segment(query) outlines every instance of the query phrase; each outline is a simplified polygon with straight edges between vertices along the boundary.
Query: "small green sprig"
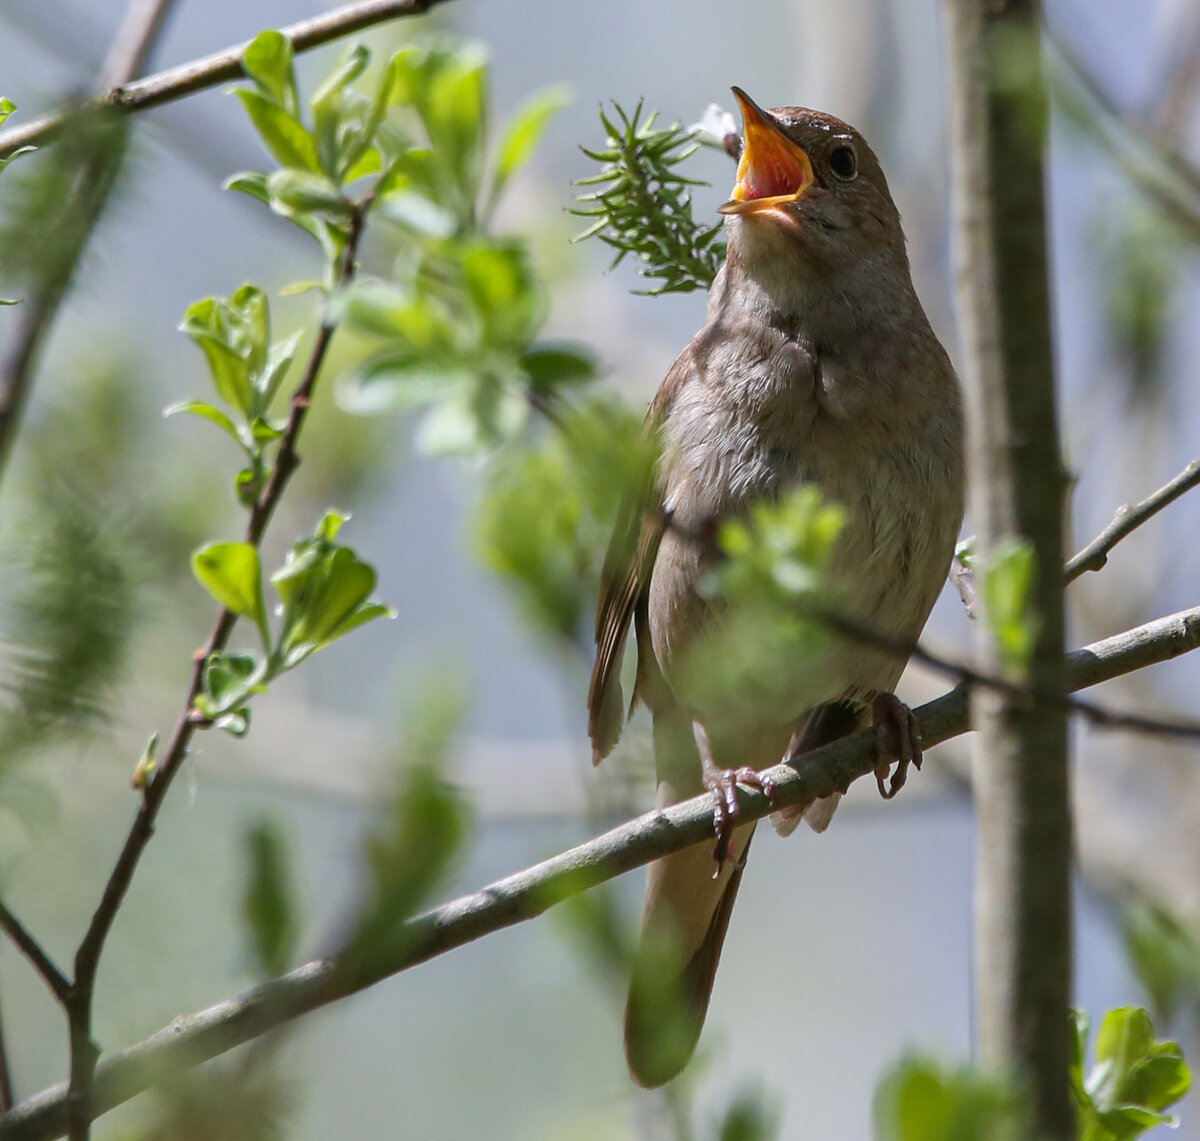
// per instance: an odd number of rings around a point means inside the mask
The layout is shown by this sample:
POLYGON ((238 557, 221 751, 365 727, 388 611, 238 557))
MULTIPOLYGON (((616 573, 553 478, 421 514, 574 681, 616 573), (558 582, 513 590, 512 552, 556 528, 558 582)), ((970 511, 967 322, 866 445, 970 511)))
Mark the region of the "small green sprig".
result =
POLYGON ((701 145, 692 132, 677 122, 666 128, 655 127, 658 111, 644 118, 641 100, 631 115, 614 101, 617 123, 601 109, 600 117, 607 134, 604 150, 583 149, 584 154, 603 165, 597 174, 577 181, 578 186, 597 186, 596 191, 578 196, 578 202, 590 204, 571 213, 597 220, 575 240, 596 236, 616 251, 612 268, 631 253, 642 263, 638 274, 662 283, 638 292, 650 295, 709 288, 725 256, 725 243, 719 239, 724 223, 705 228, 693 218, 691 187, 708 184, 679 174, 679 168, 701 145))
POLYGON ((222 652, 211 655, 205 663, 202 690, 194 702, 196 714, 205 721, 240 737, 249 727, 249 702, 254 695, 265 692, 269 683, 352 630, 376 618, 396 616, 391 608, 371 598, 377 581, 376 571, 351 549, 334 541, 347 516, 327 511, 311 536, 295 541, 283 565, 270 579, 277 596, 278 629, 272 630, 265 600, 259 550, 247 542, 212 543, 193 554, 193 571, 200 584, 229 612, 252 620, 259 632, 263 652, 222 652))

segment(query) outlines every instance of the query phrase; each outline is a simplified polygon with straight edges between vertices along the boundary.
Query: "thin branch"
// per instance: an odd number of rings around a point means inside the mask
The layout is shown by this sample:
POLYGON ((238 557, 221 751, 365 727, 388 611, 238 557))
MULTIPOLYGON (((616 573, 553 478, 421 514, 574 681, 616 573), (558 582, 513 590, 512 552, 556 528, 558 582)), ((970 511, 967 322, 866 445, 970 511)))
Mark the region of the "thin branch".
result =
MULTIPOLYGON (((1037 684, 1019 682, 935 652, 917 640, 899 637, 862 623, 842 611, 821 607, 810 607, 803 611, 804 617, 823 624, 842 637, 891 653, 906 660, 915 660, 945 677, 972 688, 987 689, 1029 708, 1044 705, 1079 715, 1097 727, 1128 730, 1145 734, 1200 741, 1200 722, 1178 718, 1170 719, 1134 713, 1124 713, 1037 684)), ((671 512, 660 509, 655 515, 665 527, 699 545, 712 559, 724 556, 719 544, 709 531, 683 526, 671 512)), ((975 600, 973 577, 968 569, 956 561, 952 565, 950 577, 960 591, 969 615, 975 600), (957 567, 961 572, 956 580, 953 569, 957 567)))
POLYGON ((59 1002, 65 1004, 71 985, 69 981, 37 941, 1 900, 0 903, 0 926, 8 935, 14 944, 30 962, 59 1002))
MULTIPOLYGON (((639 817, 588 842, 410 920, 390 945, 398 950, 373 964, 370 972, 352 976, 335 957, 316 960, 227 1002, 178 1019, 142 1042, 103 1062, 97 1069, 91 1110, 97 1117, 183 1069, 197 1065, 267 1033, 304 1014, 365 989, 388 977, 493 933, 538 916, 563 899, 677 850, 712 839, 712 799, 706 794, 639 817)), ((1067 682, 1071 691, 1092 686, 1200 648, 1200 606, 1154 621, 1073 652, 1067 657, 1067 682)), ((793 766, 780 765, 768 771, 778 787, 773 799, 749 790, 742 792, 743 820, 757 820, 781 807, 808 802, 846 788, 857 778, 873 773, 878 761, 873 731, 865 730, 806 755, 793 766)), ((67 1090, 61 1083, 25 1101, 0 1118, 0 1141, 40 1141, 61 1135, 66 1123, 67 1090)), ((968 693, 961 686, 915 711, 925 744, 929 747, 968 731, 968 693)))
MULTIPOLYGON (((193 735, 203 724, 195 714, 194 703, 202 688, 205 662, 214 654, 223 650, 236 623, 237 615, 223 608, 204 648, 195 653, 193 670, 184 705, 158 771, 144 790, 142 802, 75 958, 75 981, 68 1006, 73 1045, 69 1099, 74 1129, 85 1128, 95 1115, 90 1112, 92 1080, 99 1054, 90 1037, 90 1018, 96 975, 105 941, 127 892, 140 858, 153 834, 155 821, 166 794, 186 757, 193 735)), ((299 461, 295 447, 311 402, 312 394, 336 326, 325 312, 301 382, 292 395, 290 413, 269 479, 251 512, 244 541, 257 546, 299 461)), ((371 200, 369 196, 356 205, 338 280, 343 285, 353 278, 359 244, 371 200)))
MULTIPOLYGON (((168 103, 225 82, 243 78, 240 60, 248 44, 244 42, 234 46, 137 81, 114 87, 95 99, 89 105, 111 107, 126 113, 133 113, 168 103)), ((396 18, 423 14, 442 0, 364 0, 281 29, 298 54, 341 37, 396 18)), ((0 158, 6 157, 21 146, 45 143, 59 133, 65 120, 63 112, 53 112, 29 123, 0 132, 0 158)))
POLYGON ((1168 483, 1135 506, 1124 505, 1118 509, 1111 523, 1089 544, 1068 561, 1064 571, 1065 582, 1069 583, 1089 571, 1098 571, 1105 566, 1110 552, 1125 537, 1188 491, 1200 485, 1200 460, 1195 460, 1168 483))
POLYGON ((6 1112, 12 1108, 15 1103, 15 1098, 8 1058, 7 1046, 2 1017, 0 1017, 0 1111, 6 1112))
POLYGON ((130 82, 141 74, 160 37, 161 32, 175 0, 131 0, 124 19, 100 70, 97 87, 103 92, 130 82))
POLYGON ((1047 28, 1048 55, 1056 65, 1055 74, 1064 79, 1085 103, 1090 114, 1085 126, 1091 130, 1133 182, 1194 240, 1200 239, 1200 171, 1167 136, 1150 125, 1125 114, 1068 45, 1063 37, 1047 28))

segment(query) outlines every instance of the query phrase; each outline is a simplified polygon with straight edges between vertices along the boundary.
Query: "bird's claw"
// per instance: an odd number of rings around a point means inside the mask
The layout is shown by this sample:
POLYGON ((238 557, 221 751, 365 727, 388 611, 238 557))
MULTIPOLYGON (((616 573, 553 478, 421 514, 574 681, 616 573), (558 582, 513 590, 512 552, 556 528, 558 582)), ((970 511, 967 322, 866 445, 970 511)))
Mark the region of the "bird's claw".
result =
POLYGON ((877 752, 881 762, 874 772, 881 797, 888 800, 894 798, 905 785, 910 763, 919 771, 922 763, 922 743, 919 727, 910 708, 890 693, 879 693, 871 700, 877 752), (897 765, 889 786, 887 782, 891 764, 894 759, 897 765))
POLYGON ((776 782, 749 767, 743 767, 736 769, 717 770, 706 780, 714 798, 714 828, 717 840, 712 854, 717 866, 713 878, 718 878, 726 861, 730 862, 734 868, 740 870, 743 865, 738 859, 734 843, 734 833, 741 816, 741 810, 738 802, 737 787, 739 783, 762 793, 770 799, 776 791, 776 782))

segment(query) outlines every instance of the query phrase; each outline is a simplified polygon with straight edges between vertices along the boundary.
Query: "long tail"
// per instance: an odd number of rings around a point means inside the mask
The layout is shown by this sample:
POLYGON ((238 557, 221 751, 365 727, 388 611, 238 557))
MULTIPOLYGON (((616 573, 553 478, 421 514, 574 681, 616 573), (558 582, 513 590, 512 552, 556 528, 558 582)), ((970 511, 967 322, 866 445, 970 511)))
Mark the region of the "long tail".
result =
MULTIPOLYGON (((691 1059, 703 1026, 723 943, 743 872, 727 863, 715 880, 712 846, 706 842, 657 861, 650 866, 643 915, 642 932, 625 1013, 625 1044, 627 1061, 634 1080, 644 1087, 658 1087, 676 1076, 691 1059)), ((744 864, 755 827, 750 823, 734 832, 739 864, 744 864)))

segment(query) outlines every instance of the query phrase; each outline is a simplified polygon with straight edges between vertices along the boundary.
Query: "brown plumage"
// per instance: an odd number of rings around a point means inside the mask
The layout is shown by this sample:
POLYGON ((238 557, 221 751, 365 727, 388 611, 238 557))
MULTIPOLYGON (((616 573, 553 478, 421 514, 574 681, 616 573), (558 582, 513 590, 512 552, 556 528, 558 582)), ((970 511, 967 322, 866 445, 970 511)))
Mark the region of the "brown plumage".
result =
MULTIPOLYGON (((698 589, 711 552, 698 538, 716 522, 802 482, 815 482, 847 515, 829 570, 850 617, 885 634, 915 640, 945 580, 963 512, 960 399, 956 379, 913 290, 899 217, 876 157, 856 130, 829 115, 797 107, 763 112, 735 89, 742 107, 746 140, 727 223, 729 256, 711 289, 706 322, 670 369, 649 410, 646 430, 657 434, 663 449, 656 482, 618 521, 604 569, 596 626, 597 655, 589 697, 589 730, 597 763, 616 743, 626 714, 618 674, 629 627, 635 627, 638 653, 637 696, 652 709, 660 805, 730 785, 729 769, 762 769, 847 732, 869 718, 872 699, 892 693, 905 664, 900 657, 850 642, 837 643, 786 708, 724 710, 687 707, 679 665, 706 627, 713 605, 698 589)), ((641 943, 626 1013, 626 1048, 632 1074, 642 1085, 659 1085, 683 1069, 697 1042, 753 827, 727 821, 730 859, 713 879, 712 851, 704 844, 655 862, 649 870, 641 943)), ((818 831, 828 825, 837 797, 808 807, 803 815, 818 831)), ((784 811, 774 821, 781 832, 791 831, 802 813, 784 811)))

